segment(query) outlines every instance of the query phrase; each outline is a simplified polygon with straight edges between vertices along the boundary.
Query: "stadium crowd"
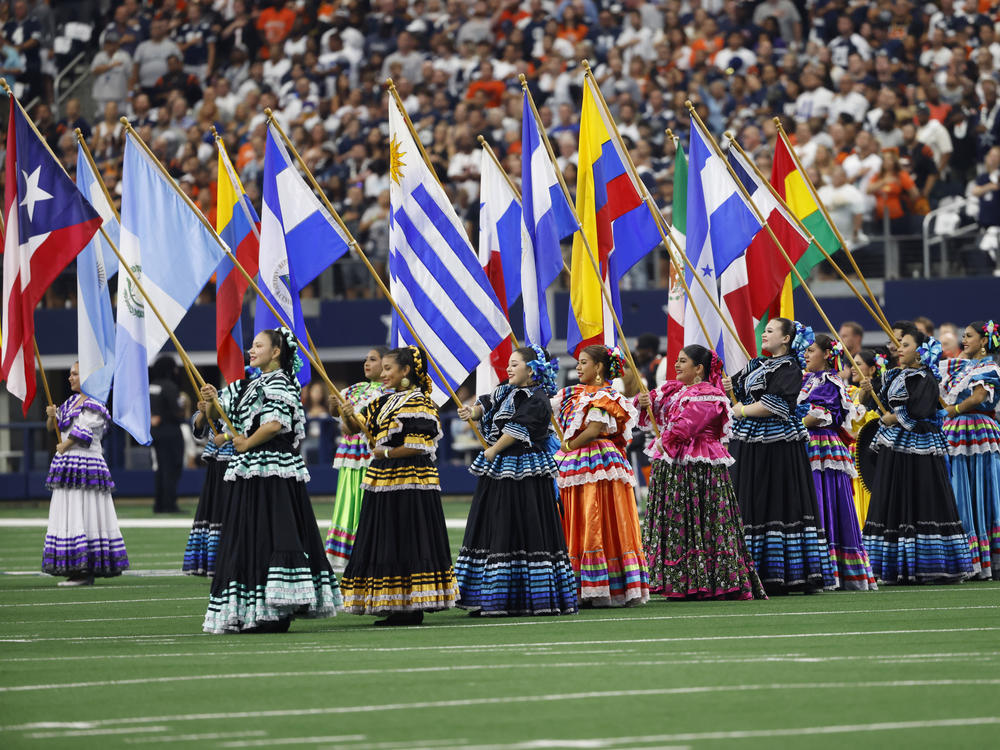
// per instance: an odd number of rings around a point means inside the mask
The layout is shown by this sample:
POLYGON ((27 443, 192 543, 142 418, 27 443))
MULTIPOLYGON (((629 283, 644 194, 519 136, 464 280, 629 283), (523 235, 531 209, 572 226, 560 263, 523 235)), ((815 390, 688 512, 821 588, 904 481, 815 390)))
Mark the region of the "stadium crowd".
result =
MULTIPOLYGON (((946 0, 922 5, 906 0, 762 0, 503 0, 493 3, 456 0, 113 0, 18 0, 0 5, 3 34, 0 74, 23 87, 35 121, 70 170, 76 160, 75 127, 82 128, 113 192, 123 146, 123 113, 209 218, 214 214, 216 168, 211 127, 223 136, 250 197, 258 204, 265 138, 265 108, 271 108, 370 257, 384 267, 388 247, 389 175, 385 79, 392 76, 437 171, 476 237, 481 133, 516 179, 520 172, 521 74, 526 76, 572 190, 583 60, 588 58, 642 176, 664 209, 671 207, 673 147, 664 134, 668 127, 686 143, 689 98, 716 135, 731 129, 768 175, 779 115, 848 242, 860 250, 881 230, 886 212, 893 235, 914 235, 927 211, 958 196, 970 198, 961 215, 986 229, 980 248, 995 255, 1000 235, 1000 44, 996 30, 1000 10, 993 0, 946 0), (60 31, 69 23, 90 24, 92 92, 55 104, 52 83, 60 31)), ((362 266, 346 259, 334 269, 337 295, 375 294, 362 266)), ((663 285, 667 264, 649 265, 630 276, 634 286, 663 285)))

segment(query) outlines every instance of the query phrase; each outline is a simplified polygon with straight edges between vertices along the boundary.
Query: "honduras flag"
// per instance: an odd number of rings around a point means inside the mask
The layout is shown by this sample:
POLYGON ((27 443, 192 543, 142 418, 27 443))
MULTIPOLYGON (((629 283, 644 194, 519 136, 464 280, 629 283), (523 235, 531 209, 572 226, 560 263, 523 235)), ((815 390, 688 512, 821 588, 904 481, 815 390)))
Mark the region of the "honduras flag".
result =
MULTIPOLYGON (((307 338, 300 302, 300 291, 349 250, 348 240, 330 213, 325 209, 297 171, 274 126, 269 124, 265 152, 259 256, 260 287, 263 294, 281 315, 282 320, 277 319, 262 299, 258 298, 255 313, 255 332, 290 324, 302 346, 306 346, 307 338)), ((303 356, 304 366, 297 376, 301 385, 306 385, 312 376, 307 357, 303 356)))
MULTIPOLYGON (((453 390, 511 333, 508 320, 467 236, 465 228, 436 178, 423 160, 396 102, 389 101, 390 150, 390 290, 399 307, 453 390)), ((394 313, 391 339, 394 346, 418 344, 406 326, 394 313)), ((436 385, 432 397, 440 406, 450 397, 435 369, 428 363, 428 372, 436 385)))
MULTIPOLYGON (((107 402, 114 371, 115 337, 115 324, 107 281, 118 272, 118 262, 112 247, 99 231, 77 258, 78 316, 78 345, 79 373, 81 389, 85 394, 102 402, 107 402)), ((102 187, 100 179, 93 169, 82 144, 78 144, 76 176, 77 187, 101 216, 104 230, 116 247, 120 244, 120 225, 102 187)))
MULTIPOLYGON (((175 183, 163 173, 130 132, 126 138, 122 178, 121 254, 171 331, 177 326, 214 272, 225 252, 217 237, 183 199, 175 183)), ((121 271, 118 295, 118 315, 115 351, 113 419, 143 445, 151 443, 148 363, 161 349, 169 337, 168 332, 145 302, 145 298, 125 272, 121 271)))
POLYGON ((523 302, 526 342, 546 347, 552 336, 546 300, 546 290, 559 275, 564 267, 560 241, 576 231, 577 223, 557 177, 556 169, 544 145, 526 91, 523 96, 522 131, 522 194, 523 220, 527 234, 527 244, 522 249, 520 280, 523 302))
MULTIPOLYGON (((696 123, 692 120, 689 151, 686 230, 686 254, 718 306, 720 301, 717 280, 731 264, 742 256, 761 226, 756 217, 741 195, 723 160, 715 153, 696 123)), ((687 343, 699 343, 717 352, 728 367, 722 320, 689 268, 685 272, 691 297, 686 307, 684 326, 687 343), (695 314, 695 307, 700 313, 712 340, 706 341, 695 314)))

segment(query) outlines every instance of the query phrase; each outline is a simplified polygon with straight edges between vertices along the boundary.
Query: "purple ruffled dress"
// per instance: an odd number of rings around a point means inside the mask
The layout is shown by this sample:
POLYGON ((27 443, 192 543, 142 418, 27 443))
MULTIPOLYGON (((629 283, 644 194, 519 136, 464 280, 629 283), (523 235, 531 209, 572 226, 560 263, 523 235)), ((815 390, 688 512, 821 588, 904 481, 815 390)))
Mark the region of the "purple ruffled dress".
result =
POLYGON ((64 453, 57 453, 51 462, 45 485, 52 491, 47 532, 44 545, 42 571, 51 575, 77 577, 84 576, 115 577, 130 566, 111 496, 114 485, 103 456, 101 441, 111 420, 105 405, 86 396, 74 395, 59 407, 57 415, 59 429, 64 438, 68 435, 75 439, 73 446, 64 453))

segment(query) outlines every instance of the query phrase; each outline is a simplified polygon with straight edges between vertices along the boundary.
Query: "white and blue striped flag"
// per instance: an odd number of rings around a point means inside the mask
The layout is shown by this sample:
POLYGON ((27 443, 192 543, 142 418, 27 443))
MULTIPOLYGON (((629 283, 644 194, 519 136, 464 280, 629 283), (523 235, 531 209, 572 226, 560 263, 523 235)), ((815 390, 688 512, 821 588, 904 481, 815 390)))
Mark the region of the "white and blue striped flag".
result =
MULTIPOLYGON (((326 210, 298 172, 283 144, 282 138, 273 125, 268 125, 263 176, 259 261, 260 289, 286 322, 291 323, 296 336, 304 346, 308 342, 300 301, 301 290, 310 283, 324 270, 347 252, 349 247, 346 237, 330 213, 326 210)), ((259 296, 256 304, 254 328, 256 333, 282 325, 259 296)), ((308 358, 302 354, 304 365, 298 374, 300 384, 305 385, 312 378, 308 358)))
MULTIPOLYGON (((464 227, 444 191, 422 158, 395 101, 389 101, 389 116, 391 156, 390 175, 390 290, 396 302, 452 388, 456 390, 466 378, 510 333, 509 323, 471 244, 464 227)), ((394 347, 416 343, 406 326, 393 315, 392 341, 394 347)), ((428 370, 435 384, 433 399, 440 405, 450 398, 437 373, 428 362, 428 370)))
MULTIPOLYGON (((79 374, 81 389, 85 394, 102 402, 107 402, 113 377, 115 346, 115 324, 108 285, 108 280, 118 272, 118 263, 115 253, 99 231, 77 257, 78 317, 78 344, 79 374)), ((78 144, 76 183, 78 188, 102 218, 104 230, 117 248, 120 241, 120 225, 85 152, 82 144, 78 144)))
MULTIPOLYGON (((127 134, 123 161, 120 252, 170 329, 176 328, 214 272, 225 253, 215 235, 184 200, 175 184, 159 170, 132 134, 127 134)), ((151 443, 148 362, 157 355, 169 337, 168 332, 145 303, 145 299, 125 272, 121 271, 118 295, 118 311, 114 379, 113 419, 143 445, 151 443)))
POLYGON ((564 266, 560 243, 562 239, 574 233, 578 227, 571 208, 560 185, 553 163, 544 144, 531 108, 527 91, 523 95, 522 132, 522 203, 527 245, 523 247, 520 274, 524 314, 525 338, 528 343, 546 347, 553 336, 546 303, 546 290, 558 277, 564 266))

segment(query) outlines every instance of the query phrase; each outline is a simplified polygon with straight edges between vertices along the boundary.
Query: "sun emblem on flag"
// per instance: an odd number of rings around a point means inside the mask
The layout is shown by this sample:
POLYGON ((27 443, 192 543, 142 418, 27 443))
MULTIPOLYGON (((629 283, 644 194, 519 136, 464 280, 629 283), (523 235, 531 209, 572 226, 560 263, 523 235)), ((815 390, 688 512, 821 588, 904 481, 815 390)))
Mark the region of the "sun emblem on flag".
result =
POLYGON ((400 150, 401 143, 393 136, 390 145, 390 178, 399 185, 402 175, 402 168, 407 164, 401 159, 407 153, 400 150))
MULTIPOLYGON (((137 318, 144 318, 144 302, 135 284, 130 277, 126 282, 123 297, 125 303, 131 315, 137 318)), ((130 268, 137 278, 141 275, 141 265, 130 265, 130 268)))

